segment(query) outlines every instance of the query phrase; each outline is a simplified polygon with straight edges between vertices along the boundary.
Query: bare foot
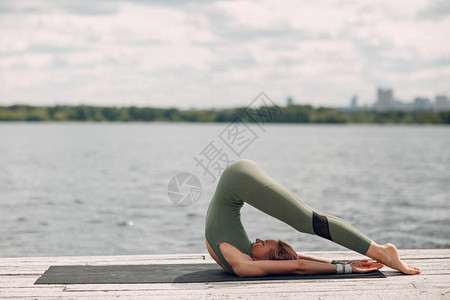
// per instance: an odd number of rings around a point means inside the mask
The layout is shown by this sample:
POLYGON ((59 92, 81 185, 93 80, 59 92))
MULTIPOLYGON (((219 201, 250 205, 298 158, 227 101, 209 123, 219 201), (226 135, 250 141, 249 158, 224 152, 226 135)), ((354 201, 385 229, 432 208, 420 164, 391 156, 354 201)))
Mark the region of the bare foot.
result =
POLYGON ((398 270, 406 274, 417 274, 421 273, 421 269, 407 264, 401 260, 400 259, 396 247, 392 244, 389 243, 382 246, 384 249, 384 258, 381 262, 387 266, 394 269, 398 270))

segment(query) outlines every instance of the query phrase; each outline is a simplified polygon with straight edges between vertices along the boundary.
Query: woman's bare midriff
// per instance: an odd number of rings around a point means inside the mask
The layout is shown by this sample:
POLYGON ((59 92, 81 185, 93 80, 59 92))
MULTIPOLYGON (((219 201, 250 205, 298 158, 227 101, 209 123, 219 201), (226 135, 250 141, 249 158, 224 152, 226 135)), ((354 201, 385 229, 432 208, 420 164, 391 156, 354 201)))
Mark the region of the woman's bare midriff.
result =
POLYGON ((228 272, 230 272, 220 260, 216 254, 214 252, 210 246, 206 238, 205 236, 205 238, 206 246, 210 255, 222 268, 228 272))

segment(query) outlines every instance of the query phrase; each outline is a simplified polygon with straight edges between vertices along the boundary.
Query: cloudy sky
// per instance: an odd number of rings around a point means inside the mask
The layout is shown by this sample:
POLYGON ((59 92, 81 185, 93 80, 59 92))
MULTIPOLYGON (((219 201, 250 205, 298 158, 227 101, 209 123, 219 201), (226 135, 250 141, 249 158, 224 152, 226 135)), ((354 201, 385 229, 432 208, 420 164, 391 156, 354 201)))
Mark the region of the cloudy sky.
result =
POLYGON ((434 98, 436 94, 450 94, 450 1, 446 0, 394 0, 360 1, 354 0, 278 1, 254 0, 248 1, 116 0, 0 0, 0 105, 23 103, 38 105, 64 104, 127 105, 191 108, 227 107, 248 104, 262 90, 277 103, 284 105, 287 97, 292 96, 295 103, 333 106, 348 105, 352 95, 358 95, 360 104, 371 104, 375 99, 377 86, 394 88, 395 99, 410 101, 417 96, 434 98))

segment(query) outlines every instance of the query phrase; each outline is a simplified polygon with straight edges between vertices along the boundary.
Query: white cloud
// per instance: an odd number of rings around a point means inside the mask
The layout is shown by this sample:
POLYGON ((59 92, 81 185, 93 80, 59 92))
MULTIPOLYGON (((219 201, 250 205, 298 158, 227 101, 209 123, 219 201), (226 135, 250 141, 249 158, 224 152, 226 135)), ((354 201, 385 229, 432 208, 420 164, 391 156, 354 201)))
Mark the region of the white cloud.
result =
POLYGON ((85 103, 101 105, 150 105, 155 106, 204 107, 246 105, 262 90, 281 104, 288 95, 299 101, 316 105, 345 105, 353 94, 358 94, 363 103, 372 103, 378 85, 391 86, 400 98, 409 100, 417 95, 433 97, 436 92, 450 94, 450 41, 450 18, 445 3, 422 0, 405 3, 384 0, 375 2, 347 1, 216 1, 159 2, 131 1, 51 1, 36 0, 0 3, 0 96, 0 104, 10 104, 16 102, 36 104, 71 103, 85 103))

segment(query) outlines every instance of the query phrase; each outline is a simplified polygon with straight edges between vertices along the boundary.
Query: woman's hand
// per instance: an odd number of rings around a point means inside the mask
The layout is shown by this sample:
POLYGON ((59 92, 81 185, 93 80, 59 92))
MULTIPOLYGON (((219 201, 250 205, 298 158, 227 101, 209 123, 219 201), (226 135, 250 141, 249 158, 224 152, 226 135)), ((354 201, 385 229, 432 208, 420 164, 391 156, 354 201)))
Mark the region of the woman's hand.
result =
POLYGON ((356 260, 350 261, 346 264, 350 264, 352 268, 352 272, 355 273, 365 273, 374 271, 379 269, 383 267, 383 264, 380 263, 376 261, 371 261, 364 259, 366 260, 356 260))

